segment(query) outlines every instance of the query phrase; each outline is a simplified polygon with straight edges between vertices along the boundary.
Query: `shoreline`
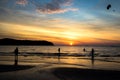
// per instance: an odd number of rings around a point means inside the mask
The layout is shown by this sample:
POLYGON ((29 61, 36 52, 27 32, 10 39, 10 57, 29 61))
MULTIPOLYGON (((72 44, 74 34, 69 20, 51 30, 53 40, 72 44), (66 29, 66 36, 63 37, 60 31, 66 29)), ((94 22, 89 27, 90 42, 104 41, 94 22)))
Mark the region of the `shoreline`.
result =
MULTIPOLYGON (((91 58, 85 57, 64 57, 62 56, 59 60, 57 56, 19 56, 18 60, 19 58, 18 64, 21 65, 30 65, 34 66, 35 64, 35 66, 41 64, 57 64, 66 65, 70 65, 81 66, 81 65, 85 67, 92 68, 92 66, 94 66, 95 69, 99 69, 112 70, 116 70, 120 71, 120 64, 119 64, 120 62, 115 62, 120 59, 118 58, 110 58, 110 60, 107 56, 107 58, 95 58, 94 63, 93 65, 92 63, 90 59, 91 58)), ((0 65, 14 65, 14 56, 0 56, 0 65)))
MULTIPOLYGON (((34 55, 39 56, 58 56, 58 54, 56 51, 55 53, 51 52, 19 52, 19 56, 25 56, 23 55, 28 56, 34 55)), ((67 56, 80 57, 90 57, 90 55, 89 54, 77 53, 71 53, 67 52, 65 53, 61 53, 61 56, 67 56)), ((100 55, 96 54, 95 57, 120 57, 120 54, 114 55, 107 55, 109 54, 100 55)), ((14 52, 0 52, 0 55, 3 56, 14 56, 14 52)))

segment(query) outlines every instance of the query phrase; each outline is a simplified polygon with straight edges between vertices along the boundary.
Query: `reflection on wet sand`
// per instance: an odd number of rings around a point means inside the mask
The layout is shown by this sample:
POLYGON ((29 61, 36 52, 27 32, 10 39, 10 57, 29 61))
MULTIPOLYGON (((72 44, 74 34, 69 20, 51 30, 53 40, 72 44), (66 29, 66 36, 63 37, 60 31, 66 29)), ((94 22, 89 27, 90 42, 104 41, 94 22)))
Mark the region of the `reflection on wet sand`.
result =
MULTIPOLYGON (((93 68, 104 69, 109 69, 113 70, 111 69, 119 70, 120 64, 117 63, 119 62, 111 61, 105 61, 104 58, 96 57, 93 63, 90 58, 91 57, 78 57, 66 56, 62 56, 59 58, 56 56, 29 56, 25 57, 23 56, 19 56, 19 60, 18 64, 19 63, 18 65, 23 65, 21 64, 26 65, 38 65, 42 63, 47 63, 52 64, 56 63, 54 64, 58 64, 58 63, 62 65, 63 64, 70 65, 74 65, 78 66, 81 65, 79 66, 83 65, 89 68, 93 68)), ((7 64, 11 65, 14 64, 14 56, 0 56, 0 64, 5 64, 9 65, 7 64)))

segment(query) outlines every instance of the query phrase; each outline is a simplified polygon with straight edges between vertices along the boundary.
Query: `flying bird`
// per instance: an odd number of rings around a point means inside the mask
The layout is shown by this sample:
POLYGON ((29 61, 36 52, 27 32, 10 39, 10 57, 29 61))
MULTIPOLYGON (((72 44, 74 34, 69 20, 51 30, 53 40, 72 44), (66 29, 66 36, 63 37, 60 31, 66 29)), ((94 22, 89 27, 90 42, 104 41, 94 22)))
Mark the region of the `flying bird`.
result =
POLYGON ((111 4, 108 4, 107 6, 107 10, 108 10, 112 7, 111 4))

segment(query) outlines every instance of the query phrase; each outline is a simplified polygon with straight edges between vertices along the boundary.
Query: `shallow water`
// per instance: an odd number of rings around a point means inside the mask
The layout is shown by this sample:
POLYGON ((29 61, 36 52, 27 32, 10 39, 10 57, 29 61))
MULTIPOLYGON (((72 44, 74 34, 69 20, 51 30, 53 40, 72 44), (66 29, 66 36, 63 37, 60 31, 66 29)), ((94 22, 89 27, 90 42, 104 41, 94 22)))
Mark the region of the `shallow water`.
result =
POLYGON ((7 53, 14 52, 14 49, 17 47, 19 48, 19 52, 22 53, 58 53, 58 48, 62 49, 59 51, 62 53, 67 53, 68 55, 72 54, 75 55, 73 54, 77 55, 75 54, 84 55, 89 55, 92 47, 93 48, 95 49, 95 54, 98 56, 120 56, 120 47, 98 47, 88 46, 90 47, 87 46, 0 46, 0 53, 7 53), (84 47, 86 50, 86 52, 83 51, 84 47))
MULTIPOLYGON (((102 69, 115 70, 120 70, 120 62, 112 61, 113 62, 107 61, 105 60, 105 56, 104 58, 102 57, 103 58, 99 57, 96 57, 96 58, 94 62, 94 67, 91 62, 90 57, 77 57, 65 56, 64 58, 64 56, 59 59, 58 58, 57 56, 25 56, 27 57, 23 56, 19 56, 19 60, 18 64, 21 65, 37 65, 46 63, 48 64, 52 64, 65 65, 72 66, 70 65, 78 66, 82 67, 81 66, 88 68, 102 69)), ((10 64, 10 65, 14 64, 14 56, 0 56, 0 64, 10 64)))
MULTIPOLYGON (((120 57, 117 55, 120 55, 120 51, 119 47, 93 47, 77 46, 46 46, 18 46, 20 54, 19 55, 19 64, 30 65, 37 65, 46 63, 49 64, 58 64, 71 66, 71 65, 87 67, 87 68, 104 69, 116 70, 120 70, 120 57), (94 66, 91 62, 91 60, 90 56, 88 56, 90 53, 91 48, 94 48, 96 56, 95 55, 94 66), (58 53, 57 49, 60 48, 61 48, 61 53, 62 55, 59 60, 56 54, 57 53, 58 53), (88 51, 84 52, 83 52, 83 48, 84 48, 88 51), (108 57, 103 57, 103 56, 107 56, 108 57)), ((16 47, 17 46, 0 46, 0 64, 14 64, 14 54, 12 53, 16 47)))

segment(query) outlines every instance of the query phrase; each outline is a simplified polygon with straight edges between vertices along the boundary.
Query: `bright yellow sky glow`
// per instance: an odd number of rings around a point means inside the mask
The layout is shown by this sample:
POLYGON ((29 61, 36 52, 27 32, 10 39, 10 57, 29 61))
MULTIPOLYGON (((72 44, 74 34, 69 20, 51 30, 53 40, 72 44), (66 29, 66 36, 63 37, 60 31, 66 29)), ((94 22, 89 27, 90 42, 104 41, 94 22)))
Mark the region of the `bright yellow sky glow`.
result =
MULTIPOLYGON (((69 31, 67 30, 66 32, 66 29, 61 29, 63 28, 58 29, 54 28, 56 29, 49 30, 49 28, 45 28, 34 26, 19 25, 17 24, 4 23, 0 23, 1 26, 4 26, 4 28, 1 28, 1 32, 0 33, 6 35, 11 35, 14 37, 12 38, 22 39, 20 38, 25 39, 40 40, 49 40, 53 42, 65 44, 67 45, 67 41, 68 42, 72 40, 74 40, 77 44, 92 43, 101 43, 101 41, 103 45, 104 42, 109 42, 111 41, 106 41, 102 42, 102 40, 114 40, 114 37, 119 36, 118 33, 120 33, 120 32, 116 30, 116 32, 112 31, 113 32, 115 33, 111 33, 111 31, 103 32, 105 31, 97 32, 92 31, 88 28, 87 30, 86 28, 84 29, 77 30, 79 29, 74 30, 74 29, 69 31), (9 31, 9 27, 13 30, 11 31, 10 29, 9 31), (103 36, 104 33, 104 38, 103 36), (100 38, 102 39, 99 39, 100 38)), ((68 43, 71 45, 73 45, 73 42, 68 43)), ((120 39, 120 38, 115 39, 118 40, 120 39)), ((77 26, 78 28, 78 25, 77 26)))

